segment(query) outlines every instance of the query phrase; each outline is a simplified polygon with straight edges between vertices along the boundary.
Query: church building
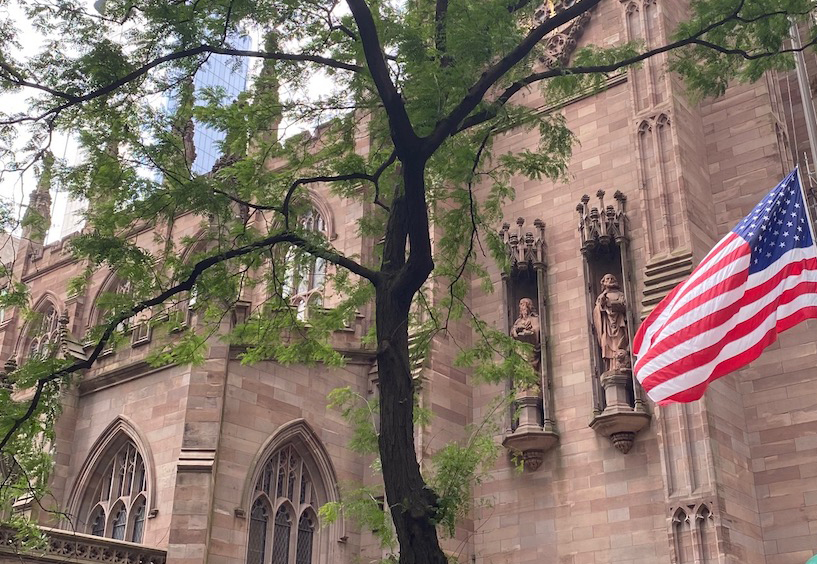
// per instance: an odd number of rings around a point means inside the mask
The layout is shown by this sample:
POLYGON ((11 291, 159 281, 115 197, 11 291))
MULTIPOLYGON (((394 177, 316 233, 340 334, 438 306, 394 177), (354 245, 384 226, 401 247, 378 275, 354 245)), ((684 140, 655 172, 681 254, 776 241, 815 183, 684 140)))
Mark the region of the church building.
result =
MULTIPOLYGON (((519 178, 499 226, 511 264, 508 272, 485 260, 495 291, 488 293, 474 280, 468 304, 484 321, 533 346, 531 362, 543 385, 519 392, 496 437, 504 452, 488 476, 474 490, 475 509, 443 547, 460 564, 801 564, 817 553, 817 322, 809 320, 787 331, 752 364, 713 383, 700 401, 657 407, 632 378, 632 338, 640 322, 765 195, 791 171, 807 143, 794 76, 769 74, 753 84, 734 84, 721 98, 692 102, 681 80, 665 69, 666 56, 657 56, 630 70, 608 76, 604 90, 572 99, 561 108, 547 107, 536 89, 520 92, 514 100, 545 112, 561 112, 577 137, 566 183, 519 178)), ((340 499, 349 485, 374 482, 369 463, 347 447, 353 431, 338 411, 327 406, 329 391, 346 386, 364 398, 377 394, 375 350, 363 340, 373 321, 373 307, 366 307, 332 341, 347 360, 343 367, 240 362, 240 348, 213 337, 204 364, 153 367, 145 359, 163 343, 143 317, 120 328, 125 342, 109 350, 64 394, 64 409, 57 425, 50 502, 65 513, 42 512, 35 500, 18 500, 14 511, 28 512, 41 522, 49 543, 39 552, 20 552, 10 532, 0 528, 0 563, 45 562, 168 564, 350 564, 378 562, 384 555, 373 534, 345 516, 332 524, 321 523, 320 506, 340 499)), ((112 271, 96 271, 84 291, 69 295, 66 282, 86 268, 68 254, 69 237, 49 244, 29 230, 18 244, 14 274, 29 287, 36 320, 28 321, 12 308, 0 314, 0 360, 9 372, 35 354, 88 355, 83 336, 105 316, 97 296, 119 291, 123 283, 112 271)), ((455 364, 458 342, 440 335, 416 370, 419 401, 434 417, 414 432, 420 462, 495 409, 496 387, 474 383, 471 373, 455 364)), ((648 46, 662 45, 684 15, 683 2, 664 0, 603 0, 594 10, 548 39, 544 66, 564 63, 577 46, 640 40, 648 46)), ((357 235, 356 222, 368 211, 316 184, 301 225, 323 234, 342 253, 370 259, 378 241, 357 235)), ((333 306, 321 290, 330 265, 316 259, 292 289, 292 311, 303 320, 312 305, 333 306)), ((496 154, 538 148, 537 131, 507 130, 494 144, 496 154)), ((248 291, 221 322, 225 333, 263 301, 261 286, 248 291)), ((189 214, 178 216, 171 235, 176 241, 200 239, 207 219, 189 214)), ((198 323, 195 293, 176 305, 182 324, 198 323)), ((41 180, 31 202, 46 217, 50 208, 49 183, 41 180)), ((152 226, 133 232, 133 242, 148 249, 157 245, 152 226)), ((455 327, 456 340, 465 344, 476 338, 465 324, 455 327)), ((809 53, 809 70, 817 73, 817 56, 809 53)))

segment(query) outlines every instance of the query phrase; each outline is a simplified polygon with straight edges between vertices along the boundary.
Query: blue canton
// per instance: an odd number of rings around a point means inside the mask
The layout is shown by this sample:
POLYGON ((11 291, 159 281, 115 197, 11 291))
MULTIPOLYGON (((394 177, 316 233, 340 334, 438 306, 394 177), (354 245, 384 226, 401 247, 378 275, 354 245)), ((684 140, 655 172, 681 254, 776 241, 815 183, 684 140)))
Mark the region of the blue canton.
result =
POLYGON ((764 270, 791 249, 808 247, 814 244, 805 204, 799 184, 797 168, 762 200, 732 231, 740 236, 749 243, 751 250, 749 274, 764 270))

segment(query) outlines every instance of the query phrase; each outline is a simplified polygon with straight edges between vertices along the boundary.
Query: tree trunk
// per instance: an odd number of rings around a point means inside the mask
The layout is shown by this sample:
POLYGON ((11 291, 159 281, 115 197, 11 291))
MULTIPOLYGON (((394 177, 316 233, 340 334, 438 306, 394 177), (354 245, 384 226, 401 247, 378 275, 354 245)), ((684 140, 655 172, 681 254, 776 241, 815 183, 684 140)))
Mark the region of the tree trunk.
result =
POLYGON ((412 299, 434 267, 430 251, 429 228, 425 197, 424 175, 425 161, 407 162, 401 158, 403 182, 395 191, 387 226, 381 272, 384 276, 376 287, 376 315, 378 375, 380 390, 380 424, 379 446, 386 495, 400 546, 400 564, 446 564, 447 559, 440 546, 435 525, 437 509, 437 495, 424 483, 415 452, 413 419, 414 393, 408 351, 408 317, 412 299), (406 262, 407 239, 411 241, 411 255, 406 262))
POLYGON ((408 305, 395 301, 388 288, 377 292, 376 305, 378 348, 377 356, 380 391, 380 425, 379 445, 387 503, 390 507, 399 543, 401 564, 445 564, 447 560, 440 546, 434 522, 436 511, 437 496, 425 483, 421 475, 415 452, 413 419, 414 393, 410 369, 408 347, 408 305))

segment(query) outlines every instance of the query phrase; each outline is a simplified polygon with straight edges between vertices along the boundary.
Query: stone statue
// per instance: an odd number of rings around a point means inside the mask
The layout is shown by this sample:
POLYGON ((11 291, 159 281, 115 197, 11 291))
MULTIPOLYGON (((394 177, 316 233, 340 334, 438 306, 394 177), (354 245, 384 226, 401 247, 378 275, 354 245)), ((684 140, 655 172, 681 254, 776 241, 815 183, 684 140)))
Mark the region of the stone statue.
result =
POLYGON ((540 364, 541 334, 540 321, 532 299, 525 297, 520 300, 518 317, 515 321, 511 329, 511 336, 515 339, 533 345, 533 352, 529 360, 532 366, 538 373, 540 364))
POLYGON ((593 312, 593 322, 595 334, 601 349, 604 360, 606 372, 627 370, 631 368, 630 364, 629 343, 627 320, 627 306, 625 296, 619 285, 617 278, 613 275, 608 273, 601 278, 601 291, 596 300, 593 312))

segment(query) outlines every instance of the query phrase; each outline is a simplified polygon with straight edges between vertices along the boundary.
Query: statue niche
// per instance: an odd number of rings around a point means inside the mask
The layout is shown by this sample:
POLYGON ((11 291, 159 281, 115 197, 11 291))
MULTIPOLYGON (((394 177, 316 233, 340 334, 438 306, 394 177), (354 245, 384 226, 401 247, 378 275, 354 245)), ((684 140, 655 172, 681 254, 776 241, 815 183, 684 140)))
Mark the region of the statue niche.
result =
MULTIPOLYGON (((520 217, 517 221, 518 233, 511 233, 509 224, 504 224, 500 234, 503 239, 510 262, 510 270, 502 275, 506 330, 513 339, 531 345, 527 359, 537 377, 537 384, 516 387, 513 404, 509 418, 509 427, 505 434, 503 444, 509 452, 523 461, 525 469, 533 471, 539 468, 544 458, 544 453, 559 441, 552 415, 552 399, 547 360, 546 269, 544 231, 544 223, 540 220, 534 221, 535 233, 523 231, 525 220, 520 217)), ((509 386, 515 385, 509 376, 509 386)))
POLYGON ((604 191, 598 190, 599 206, 589 207, 590 196, 584 196, 577 208, 586 287, 591 381, 594 402, 591 428, 610 439, 618 450, 626 454, 633 445, 636 433, 649 423, 650 416, 646 410, 640 387, 634 379, 632 368, 631 345, 635 318, 632 309, 632 269, 627 228, 626 198, 620 191, 615 194, 616 206, 604 206, 604 191))

